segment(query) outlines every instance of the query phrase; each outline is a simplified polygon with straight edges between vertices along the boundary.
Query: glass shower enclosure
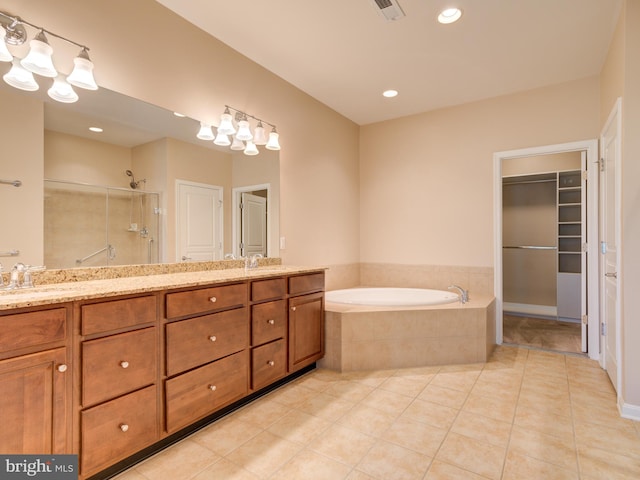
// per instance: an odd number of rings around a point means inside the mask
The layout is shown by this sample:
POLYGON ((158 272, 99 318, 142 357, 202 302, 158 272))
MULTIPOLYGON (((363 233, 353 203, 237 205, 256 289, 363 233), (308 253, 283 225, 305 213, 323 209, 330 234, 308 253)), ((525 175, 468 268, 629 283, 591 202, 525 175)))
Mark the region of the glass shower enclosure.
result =
POLYGON ((45 179, 44 184, 44 261, 48 268, 66 268, 123 265, 159 263, 160 259, 160 197, 158 193, 125 188, 93 185, 45 179))

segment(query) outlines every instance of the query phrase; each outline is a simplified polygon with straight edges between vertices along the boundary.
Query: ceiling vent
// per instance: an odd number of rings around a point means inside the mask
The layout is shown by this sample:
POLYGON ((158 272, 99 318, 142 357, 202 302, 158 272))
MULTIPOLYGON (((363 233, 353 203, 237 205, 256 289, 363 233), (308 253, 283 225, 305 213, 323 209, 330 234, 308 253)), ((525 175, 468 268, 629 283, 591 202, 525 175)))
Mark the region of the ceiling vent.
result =
POLYGON ((382 14, 387 21, 394 21, 399 19, 405 16, 404 12, 396 0, 371 0, 375 5, 377 10, 382 14))

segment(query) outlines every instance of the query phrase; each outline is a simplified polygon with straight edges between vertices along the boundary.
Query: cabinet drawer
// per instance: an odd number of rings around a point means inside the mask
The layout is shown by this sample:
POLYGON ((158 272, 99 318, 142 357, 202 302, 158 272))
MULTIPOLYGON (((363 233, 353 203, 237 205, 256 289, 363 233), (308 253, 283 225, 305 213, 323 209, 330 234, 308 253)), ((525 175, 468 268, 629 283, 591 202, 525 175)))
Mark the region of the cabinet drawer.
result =
POLYGON ((93 472, 100 470, 154 443, 158 438, 156 386, 151 386, 141 390, 81 412, 81 470, 85 477, 93 472))
POLYGON ((187 291, 183 292, 169 293, 166 297, 166 315, 168 319, 176 318, 199 314, 216 310, 244 306, 247 300, 247 285, 244 283, 187 291))
POLYGON ((270 384, 286 375, 287 370, 286 343, 284 339, 283 339, 252 349, 252 388, 256 390, 270 384))
POLYGON ((48 344, 54 342, 63 342, 66 338, 67 334, 66 327, 66 318, 67 316, 65 307, 53 309, 1 316, 0 317, 0 353, 30 347, 48 344))
POLYGON ((251 344, 255 346, 285 337, 287 328, 286 313, 286 305, 284 300, 278 300, 280 301, 270 302, 252 306, 252 325, 251 344))
POLYGON ((84 342, 82 346, 82 393, 84 406, 92 405, 109 399, 155 382, 157 369, 156 327, 145 329, 84 342))
POLYGON ((241 308, 168 324, 166 328, 167 348, 167 375, 171 376, 181 372, 204 364, 244 349, 249 346, 249 331, 248 308, 241 308))
POLYGON ((289 277, 289 286, 288 290, 290 295, 296 295, 324 290, 324 271, 319 273, 301 275, 289 277))
POLYGON ((251 282, 251 301, 256 302, 280 298, 284 296, 286 292, 286 283, 284 278, 276 278, 272 279, 262 280, 251 282))
POLYGON ((139 325, 156 321, 156 298, 152 296, 141 297, 84 305, 81 307, 82 315, 81 331, 82 335, 87 335, 111 331, 121 328, 139 325))
POLYGON ((166 410, 167 432, 173 432, 245 396, 248 392, 248 351, 243 351, 166 381, 166 410))

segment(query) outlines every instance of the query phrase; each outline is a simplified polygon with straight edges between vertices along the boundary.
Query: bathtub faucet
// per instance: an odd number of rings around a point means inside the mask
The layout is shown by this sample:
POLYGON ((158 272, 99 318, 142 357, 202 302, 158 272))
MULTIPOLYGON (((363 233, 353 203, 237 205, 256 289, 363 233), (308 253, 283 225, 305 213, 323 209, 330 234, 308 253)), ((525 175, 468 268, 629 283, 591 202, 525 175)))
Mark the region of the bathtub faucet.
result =
POLYGON ((461 287, 457 285, 451 285, 447 288, 450 290, 453 289, 457 290, 460 296, 460 301, 463 305, 464 304, 469 301, 468 290, 465 290, 461 287))

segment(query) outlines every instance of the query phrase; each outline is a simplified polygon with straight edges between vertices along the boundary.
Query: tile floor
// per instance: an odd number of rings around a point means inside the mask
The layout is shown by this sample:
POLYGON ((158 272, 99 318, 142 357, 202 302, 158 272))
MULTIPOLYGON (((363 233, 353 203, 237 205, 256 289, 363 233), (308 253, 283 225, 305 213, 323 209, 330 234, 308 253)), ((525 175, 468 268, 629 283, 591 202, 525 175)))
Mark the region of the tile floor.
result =
POLYGON ((326 369, 314 371, 239 410, 118 476, 117 480, 305 479, 337 480, 400 479, 527 479, 640 479, 640 423, 618 417, 614 393, 606 375, 595 362, 583 357, 504 346, 497 348, 487 364, 420 368, 340 374, 326 369))
POLYGON ((505 314, 503 317, 503 338, 505 343, 534 347, 549 350, 572 353, 581 353, 581 324, 577 323, 563 322, 549 319, 535 318, 505 314))

